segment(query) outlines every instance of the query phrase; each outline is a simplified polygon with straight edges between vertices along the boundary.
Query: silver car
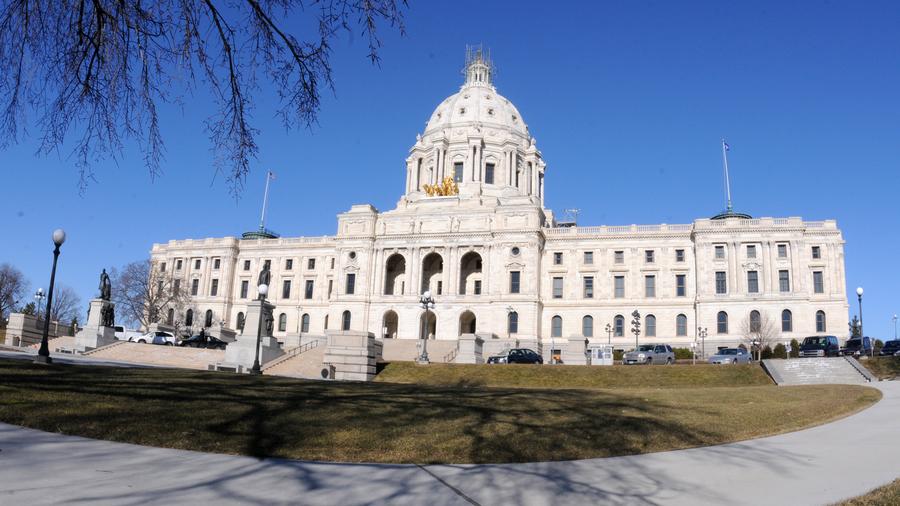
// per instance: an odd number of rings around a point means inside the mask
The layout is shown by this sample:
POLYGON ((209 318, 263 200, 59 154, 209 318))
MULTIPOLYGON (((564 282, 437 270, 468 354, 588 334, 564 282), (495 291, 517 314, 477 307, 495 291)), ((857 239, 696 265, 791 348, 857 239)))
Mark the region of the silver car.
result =
POLYGON ((638 364, 661 364, 670 365, 675 362, 675 356, 674 352, 670 346, 665 344, 649 344, 637 346, 638 348, 625 354, 623 358, 623 364, 627 365, 638 364))
POLYGON ((747 364, 752 360, 749 352, 741 348, 727 348, 719 350, 716 354, 709 357, 708 362, 711 364, 747 364))

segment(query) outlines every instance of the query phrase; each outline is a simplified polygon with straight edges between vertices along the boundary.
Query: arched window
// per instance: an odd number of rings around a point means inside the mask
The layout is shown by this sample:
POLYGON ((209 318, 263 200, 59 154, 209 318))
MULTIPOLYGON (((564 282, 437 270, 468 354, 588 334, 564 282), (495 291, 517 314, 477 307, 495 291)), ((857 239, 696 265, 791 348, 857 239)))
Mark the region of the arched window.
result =
POLYGON ((725 311, 721 311, 717 313, 717 334, 728 334, 728 315, 725 311))
POLYGON ((244 327, 245 319, 244 313, 242 312, 237 313, 236 327, 239 331, 243 331, 244 327))
POLYGON ((624 317, 621 315, 616 315, 614 319, 614 335, 617 337, 624 337, 624 317))
POLYGON ((287 323, 287 316, 284 312, 279 315, 278 325, 278 329, 281 333, 282 332, 286 331, 287 323))
POLYGON ((310 319, 310 315, 306 313, 305 312, 302 316, 301 321, 301 332, 304 333, 308 333, 309 331, 310 319))
POLYGON ((508 312, 508 334, 516 334, 518 331, 518 314, 516 311, 508 312))
POLYGON ((557 315, 552 317, 551 324, 551 337, 562 337, 562 318, 557 315))
POLYGON ((189 308, 186 312, 184 325, 190 328, 193 324, 193 310, 189 308))
POLYGON ((167 324, 169 325, 173 325, 174 323, 174 310, 175 309, 172 308, 168 309, 167 320, 167 324))
POLYGON ((683 314, 679 314, 676 318, 676 336, 687 336, 687 317, 683 314))
POLYGON ((786 308, 782 313, 782 332, 792 332, 792 312, 786 308))
POLYGON ((654 315, 650 314, 645 317, 645 335, 648 337, 656 337, 656 318, 654 315))
POLYGON ((750 326, 750 332, 759 332, 761 327, 761 317, 759 311, 753 310, 750 314, 749 320, 750 326))
POLYGON ((205 316, 205 322, 204 326, 208 328, 212 326, 213 322, 213 311, 211 310, 207 310, 205 316))
POLYGON ((816 312, 816 332, 826 332, 826 323, 825 312, 821 310, 816 312))
POLYGON ((324 329, 328 330, 329 320, 329 315, 326 315, 324 321, 324 329))
POLYGON ((342 315, 342 330, 344 331, 348 331, 350 330, 351 322, 351 312, 349 311, 344 311, 342 315))
POLYGON ((593 337, 593 317, 589 315, 585 315, 582 320, 582 335, 587 338, 593 337))

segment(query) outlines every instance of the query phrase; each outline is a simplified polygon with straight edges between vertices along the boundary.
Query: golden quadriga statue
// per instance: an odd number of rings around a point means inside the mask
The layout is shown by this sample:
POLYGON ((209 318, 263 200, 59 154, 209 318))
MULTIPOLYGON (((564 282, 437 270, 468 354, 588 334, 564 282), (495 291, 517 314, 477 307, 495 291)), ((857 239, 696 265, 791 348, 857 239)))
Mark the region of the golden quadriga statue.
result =
POLYGON ((459 189, 457 183, 449 176, 444 178, 441 184, 430 185, 426 183, 423 187, 428 197, 429 196, 450 196, 459 194, 459 189))

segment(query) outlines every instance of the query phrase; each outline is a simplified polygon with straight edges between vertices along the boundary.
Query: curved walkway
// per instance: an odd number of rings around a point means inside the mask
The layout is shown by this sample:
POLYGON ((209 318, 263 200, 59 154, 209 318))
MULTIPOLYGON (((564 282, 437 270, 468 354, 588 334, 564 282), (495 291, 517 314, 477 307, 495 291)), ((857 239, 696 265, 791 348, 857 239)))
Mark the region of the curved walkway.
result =
POLYGON ((153 504, 427 504, 431 506, 464 504, 601 504, 690 505, 712 504, 823 505, 866 492, 900 477, 900 381, 875 384, 885 395, 875 406, 837 422, 793 433, 726 445, 635 456, 563 462, 496 465, 434 465, 333 464, 230 456, 146 447, 58 435, 0 423, 0 504, 52 504, 57 503, 134 505, 153 504))

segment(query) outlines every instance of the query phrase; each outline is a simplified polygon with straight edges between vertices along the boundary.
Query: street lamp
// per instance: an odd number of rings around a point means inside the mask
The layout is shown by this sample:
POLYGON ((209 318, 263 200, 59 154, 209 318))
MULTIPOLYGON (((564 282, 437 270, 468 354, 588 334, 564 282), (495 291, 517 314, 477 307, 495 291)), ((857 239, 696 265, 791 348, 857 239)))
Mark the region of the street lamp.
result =
POLYGON ((608 344, 611 344, 611 336, 613 329, 612 325, 608 323, 607 322, 605 329, 608 334, 608 344))
POLYGON ((429 363, 429 360, 427 352, 427 334, 429 322, 429 310, 434 310, 435 302, 430 291, 426 290, 422 295, 420 299, 420 305, 425 311, 425 316, 422 328, 422 338, 423 340, 421 353, 416 362, 425 364, 429 363))
POLYGON ((42 336, 41 345, 34 362, 48 364, 52 363, 50 356, 48 344, 49 325, 50 323, 49 318, 52 301, 56 270, 58 257, 60 253, 60 247, 65 241, 66 235, 63 229, 55 229, 52 234, 52 239, 55 245, 53 253, 53 261, 49 289, 47 293, 47 303, 42 336))
POLYGON ((34 296, 35 300, 37 301, 36 310, 36 315, 39 321, 40 319, 40 315, 43 298, 47 297, 42 288, 38 288, 34 296))
POLYGON ((631 315, 633 318, 632 323, 632 327, 631 331, 635 334, 635 350, 639 349, 638 348, 638 339, 641 332, 640 328, 641 324, 640 317, 640 313, 635 309, 631 315))
POLYGON ((701 340, 701 358, 705 360, 705 337, 707 337, 707 328, 698 327, 698 336, 701 340))
POLYGON ((892 318, 894 326, 894 340, 897 340, 897 327, 898 315, 896 314, 894 314, 892 318))
POLYGON ((260 353, 262 325, 264 317, 265 307, 265 301, 269 286, 265 284, 258 285, 259 301, 261 302, 260 309, 257 333, 257 337, 255 351, 255 359, 250 374, 255 375, 261 375, 261 370, 259 358, 260 353))
MULTIPOLYGON (((863 321, 862 302, 862 298, 864 291, 862 287, 857 287, 856 292, 858 297, 859 311, 859 329, 860 333, 861 345, 864 345, 864 339, 865 335, 863 331, 863 321)), ((872 346, 871 345, 872 356, 874 356, 874 342, 872 346)), ((864 347, 862 351, 864 352, 864 347)))

